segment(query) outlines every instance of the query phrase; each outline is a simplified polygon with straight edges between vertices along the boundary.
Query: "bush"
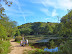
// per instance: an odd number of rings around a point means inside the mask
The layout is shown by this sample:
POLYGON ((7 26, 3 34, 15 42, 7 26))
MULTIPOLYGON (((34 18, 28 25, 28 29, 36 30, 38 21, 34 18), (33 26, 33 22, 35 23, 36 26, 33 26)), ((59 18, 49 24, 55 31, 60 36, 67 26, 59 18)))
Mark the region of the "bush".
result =
POLYGON ((0 49, 0 53, 3 53, 4 50, 1 46, 0 49))
POLYGON ((15 41, 19 41, 23 39, 22 38, 21 36, 16 36, 15 41))
POLYGON ((64 44, 60 46, 59 51, 58 50, 57 54, 72 54, 72 40, 70 40, 64 43, 64 44))
POLYGON ((4 41, 0 40, 0 44, 4 43, 2 42, 4 41))
POLYGON ((4 26, 0 24, 0 38, 3 39, 1 38, 6 39, 7 37, 7 32, 4 26))
POLYGON ((9 41, 11 38, 12 37, 8 37, 7 36, 6 41, 9 41))
POLYGON ((0 44, 0 54, 8 54, 6 53, 10 52, 9 46, 10 48, 10 42, 8 41, 4 41, 4 42, 0 44))

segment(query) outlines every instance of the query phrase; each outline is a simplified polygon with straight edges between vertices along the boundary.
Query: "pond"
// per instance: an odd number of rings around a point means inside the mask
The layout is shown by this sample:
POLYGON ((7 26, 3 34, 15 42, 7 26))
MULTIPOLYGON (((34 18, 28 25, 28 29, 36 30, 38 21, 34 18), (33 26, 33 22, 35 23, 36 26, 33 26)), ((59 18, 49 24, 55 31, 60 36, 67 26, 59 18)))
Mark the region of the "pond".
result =
POLYGON ((43 42, 47 42, 51 39, 44 39, 37 41, 38 43, 43 42))
POLYGON ((57 52, 58 51, 58 47, 52 49, 51 47, 51 49, 45 48, 44 51, 53 52, 57 52))

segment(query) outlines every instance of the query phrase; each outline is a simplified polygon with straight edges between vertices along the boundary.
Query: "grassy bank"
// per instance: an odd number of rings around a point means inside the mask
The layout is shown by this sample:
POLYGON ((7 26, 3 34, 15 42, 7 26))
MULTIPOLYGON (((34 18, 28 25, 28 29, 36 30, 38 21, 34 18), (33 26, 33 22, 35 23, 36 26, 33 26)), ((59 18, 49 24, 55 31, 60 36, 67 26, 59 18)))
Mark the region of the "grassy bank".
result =
POLYGON ((10 52, 10 47, 9 49, 10 45, 10 42, 8 41, 1 41, 0 39, 0 54, 8 54, 6 53, 10 52))
MULTIPOLYGON (((33 51, 35 50, 26 51, 29 53, 26 54, 52 54, 49 52, 45 52, 39 49, 37 50, 33 51)), ((23 53, 25 54, 25 52, 23 53)))
POLYGON ((35 48, 32 46, 30 46, 34 49, 37 49, 35 50, 28 50, 30 51, 26 50, 25 49, 24 54, 72 54, 72 40, 69 40, 60 45, 59 50, 58 52, 48 52, 41 49, 35 48))
POLYGON ((24 53, 22 54, 51 54, 51 52, 47 52, 42 49, 35 48, 32 46, 30 47, 36 50, 24 50, 24 53))
MULTIPOLYGON (((36 43, 38 44, 34 43, 29 43, 29 44, 31 47, 32 48, 37 50, 26 50, 25 49, 24 54, 72 54, 72 50, 71 52, 72 48, 72 40, 66 39, 67 38, 63 38, 61 39, 52 39, 48 41, 50 42, 46 43, 45 42, 43 43, 36 43), (46 44, 49 48, 52 48, 58 46, 60 47, 58 52, 47 52, 42 49, 46 48, 46 44), (35 48, 35 46, 36 46, 36 47, 35 48)), ((34 38, 36 39, 35 36, 34 38)), ((33 40, 32 39, 32 41, 33 41, 33 40)))

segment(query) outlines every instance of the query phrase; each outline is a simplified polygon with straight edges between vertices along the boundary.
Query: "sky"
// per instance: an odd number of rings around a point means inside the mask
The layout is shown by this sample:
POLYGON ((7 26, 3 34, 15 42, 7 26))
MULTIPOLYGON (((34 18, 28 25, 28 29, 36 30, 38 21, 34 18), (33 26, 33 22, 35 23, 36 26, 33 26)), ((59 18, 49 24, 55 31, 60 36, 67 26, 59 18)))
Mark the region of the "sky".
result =
POLYGON ((6 9, 5 10, 6 15, 11 19, 9 20, 15 21, 19 24, 17 25, 22 25, 23 24, 33 22, 31 23, 36 22, 52 22, 56 23, 60 22, 61 17, 67 14, 68 12, 68 8, 69 10, 72 9, 72 0, 9 0, 13 2, 11 6, 9 7, 2 2, 2 6, 6 9), (59 17, 59 22, 58 20, 59 17))

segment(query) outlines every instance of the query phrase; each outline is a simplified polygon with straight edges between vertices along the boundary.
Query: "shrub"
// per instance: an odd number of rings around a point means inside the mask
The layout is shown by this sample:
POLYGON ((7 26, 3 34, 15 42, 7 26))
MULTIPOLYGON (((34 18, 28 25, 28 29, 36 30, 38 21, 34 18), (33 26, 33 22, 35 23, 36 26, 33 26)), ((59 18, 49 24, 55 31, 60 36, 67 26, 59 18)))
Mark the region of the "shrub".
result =
POLYGON ((34 46, 31 46, 31 48, 34 48, 34 46))
POLYGON ((72 54, 72 40, 70 40, 66 42, 65 41, 64 45, 61 45, 58 52, 56 53, 59 54, 72 54))
POLYGON ((0 44, 4 43, 2 42, 4 41, 0 40, 0 44))
POLYGON ((9 46, 10 48, 10 42, 8 41, 4 41, 4 42, 0 44, 0 54, 8 54, 6 53, 10 52, 9 46))
POLYGON ((7 32, 4 26, 0 24, 0 38, 3 39, 1 38, 6 39, 7 37, 7 32))
POLYGON ((22 38, 21 36, 16 36, 15 41, 19 41, 23 39, 22 38))
POLYGON ((0 53, 3 53, 4 50, 1 46, 0 49, 0 53))

